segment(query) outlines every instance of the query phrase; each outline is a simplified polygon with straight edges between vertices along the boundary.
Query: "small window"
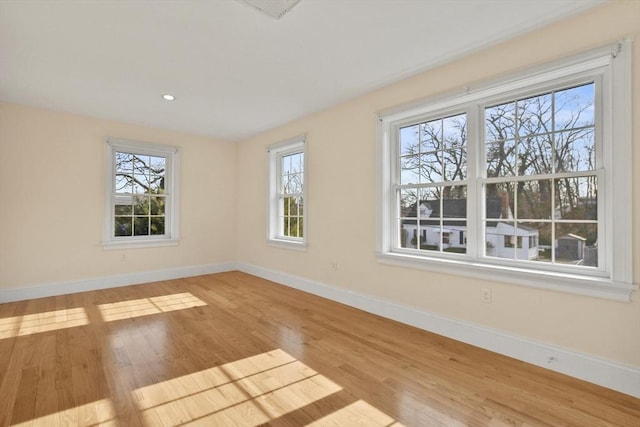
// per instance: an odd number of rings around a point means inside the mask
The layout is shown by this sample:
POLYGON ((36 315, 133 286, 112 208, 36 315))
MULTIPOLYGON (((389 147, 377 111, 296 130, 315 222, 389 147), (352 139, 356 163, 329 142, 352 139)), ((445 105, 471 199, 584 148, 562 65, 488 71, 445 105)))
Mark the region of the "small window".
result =
POLYGON ((129 141, 112 139, 107 142, 107 165, 104 238, 104 247, 137 246, 154 246, 170 244, 176 244, 178 235, 177 226, 177 160, 178 152, 177 148, 129 141))
POLYGON ((306 240, 306 166, 305 143, 303 136, 269 147, 269 218, 268 241, 275 244, 297 248, 304 247, 306 240))

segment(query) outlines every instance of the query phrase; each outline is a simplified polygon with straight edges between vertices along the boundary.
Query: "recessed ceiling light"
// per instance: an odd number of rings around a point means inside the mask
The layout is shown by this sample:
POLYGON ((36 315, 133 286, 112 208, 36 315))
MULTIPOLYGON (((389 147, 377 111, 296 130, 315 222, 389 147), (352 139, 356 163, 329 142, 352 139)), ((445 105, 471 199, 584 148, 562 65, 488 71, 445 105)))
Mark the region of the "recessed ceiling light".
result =
POLYGON ((163 94, 162 97, 164 100, 171 101, 175 100, 175 96, 170 94, 163 94))

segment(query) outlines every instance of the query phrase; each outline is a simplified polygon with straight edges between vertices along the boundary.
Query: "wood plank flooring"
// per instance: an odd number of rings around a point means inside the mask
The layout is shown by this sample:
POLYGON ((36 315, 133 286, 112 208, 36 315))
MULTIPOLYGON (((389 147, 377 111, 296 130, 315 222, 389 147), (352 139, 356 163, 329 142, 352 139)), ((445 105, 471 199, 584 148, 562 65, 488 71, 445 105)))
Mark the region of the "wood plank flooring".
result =
POLYGON ((496 426, 640 426, 640 400, 590 384, 238 272, 219 274, 33 300, 0 305, 0 426, 54 426, 58 425, 165 426, 191 425, 226 426, 496 426))

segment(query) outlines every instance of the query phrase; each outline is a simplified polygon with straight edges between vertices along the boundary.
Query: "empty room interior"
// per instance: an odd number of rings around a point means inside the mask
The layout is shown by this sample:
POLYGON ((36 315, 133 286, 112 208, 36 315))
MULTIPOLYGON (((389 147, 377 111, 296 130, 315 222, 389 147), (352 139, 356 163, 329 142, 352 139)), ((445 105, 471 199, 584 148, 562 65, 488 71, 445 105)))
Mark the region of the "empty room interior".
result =
POLYGON ((640 426, 640 0, 394 0, 34 1, 0 0, 0 426, 259 426, 640 426))

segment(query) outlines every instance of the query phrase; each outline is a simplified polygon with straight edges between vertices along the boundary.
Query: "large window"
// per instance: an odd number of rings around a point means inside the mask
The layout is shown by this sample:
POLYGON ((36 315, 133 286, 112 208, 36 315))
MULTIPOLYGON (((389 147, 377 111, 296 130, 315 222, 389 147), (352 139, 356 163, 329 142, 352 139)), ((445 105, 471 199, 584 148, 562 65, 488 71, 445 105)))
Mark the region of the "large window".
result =
POLYGON ((424 105, 382 115, 380 142, 381 165, 380 257, 383 261, 413 265, 531 285, 627 299, 633 286, 631 282, 630 231, 630 181, 629 48, 621 44, 614 48, 592 53, 458 95, 425 101, 424 105))
POLYGON ((304 247, 306 240, 305 201, 305 142, 303 136, 269 147, 269 222, 268 239, 270 243, 292 247, 304 247))
POLYGON ((105 212, 104 243, 106 247, 127 245, 148 246, 167 244, 175 244, 177 240, 177 214, 176 210, 177 170, 177 148, 113 139, 107 142, 107 168, 105 212))

